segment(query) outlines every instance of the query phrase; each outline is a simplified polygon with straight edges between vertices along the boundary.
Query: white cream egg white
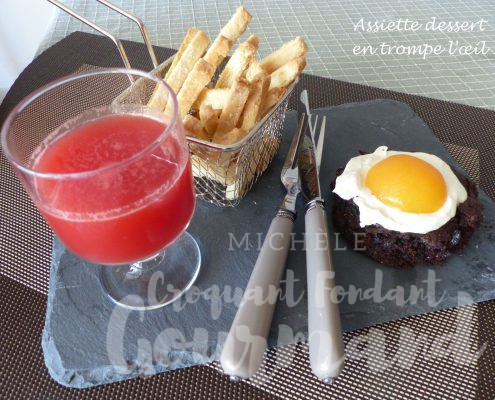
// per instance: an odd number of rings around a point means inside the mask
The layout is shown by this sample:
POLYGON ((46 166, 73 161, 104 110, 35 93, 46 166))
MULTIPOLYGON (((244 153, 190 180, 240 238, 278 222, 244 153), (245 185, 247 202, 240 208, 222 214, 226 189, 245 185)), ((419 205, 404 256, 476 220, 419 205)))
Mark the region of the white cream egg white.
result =
POLYGON ((350 159, 341 175, 337 177, 334 192, 344 200, 352 199, 359 209, 361 227, 378 224, 389 230, 423 234, 436 230, 445 224, 456 214, 457 206, 467 199, 467 192, 448 164, 435 155, 419 152, 411 152, 389 151, 385 145, 376 149, 374 153, 358 156, 350 159), (386 158, 398 154, 407 154, 418 158, 432 165, 442 174, 447 188, 447 196, 443 205, 436 211, 432 213, 416 213, 404 212, 399 209, 385 204, 378 199, 365 184, 367 174, 374 165, 386 158))

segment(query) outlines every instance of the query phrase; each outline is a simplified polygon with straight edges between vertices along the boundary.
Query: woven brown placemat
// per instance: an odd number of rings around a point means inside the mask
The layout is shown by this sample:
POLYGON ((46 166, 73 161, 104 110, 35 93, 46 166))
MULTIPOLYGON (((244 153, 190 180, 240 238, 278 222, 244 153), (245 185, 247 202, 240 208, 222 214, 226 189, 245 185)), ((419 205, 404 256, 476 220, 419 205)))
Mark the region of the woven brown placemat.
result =
MULTIPOLYGON (((161 398, 186 399, 253 399, 257 398, 332 399, 495 399, 495 301, 428 314, 346 334, 345 339, 350 359, 335 386, 327 387, 313 377, 308 367, 307 346, 303 343, 270 351, 265 358, 263 371, 250 382, 232 384, 220 373, 218 364, 196 367, 92 389, 78 390, 62 388, 50 379, 44 365, 40 344, 45 312, 45 295, 48 286, 49 266, 52 237, 50 231, 24 192, 2 153, 0 157, 0 344, 0 398, 79 399, 161 398), (449 340, 456 342, 453 350, 435 358, 421 351, 423 345, 432 348, 441 338, 449 349, 449 340), (484 350, 477 362, 460 364, 457 356, 477 349, 483 345, 484 350), (383 354, 388 358, 370 363, 375 354, 383 354), (366 358, 357 355, 348 349, 365 351, 366 358), (432 341, 422 345, 419 340, 422 334, 432 341), (409 332, 407 344, 401 336, 403 332, 409 332)), ((309 88, 312 107, 320 107, 381 98, 390 98, 408 103, 427 122, 457 160, 491 197, 495 199, 495 140, 489 131, 495 124, 495 112, 447 102, 313 76, 303 75, 299 88, 309 88)), ((111 42, 100 36, 75 32, 43 53, 23 72, 7 95, 0 109, 0 125, 10 109, 22 98, 37 87, 75 71, 84 64, 104 67, 121 66, 119 55, 111 42)), ((143 44, 123 42, 135 68, 152 69, 143 44)), ((156 48, 158 57, 161 61, 173 54, 173 50, 156 48)), ((298 93, 291 98, 293 108, 298 93)))

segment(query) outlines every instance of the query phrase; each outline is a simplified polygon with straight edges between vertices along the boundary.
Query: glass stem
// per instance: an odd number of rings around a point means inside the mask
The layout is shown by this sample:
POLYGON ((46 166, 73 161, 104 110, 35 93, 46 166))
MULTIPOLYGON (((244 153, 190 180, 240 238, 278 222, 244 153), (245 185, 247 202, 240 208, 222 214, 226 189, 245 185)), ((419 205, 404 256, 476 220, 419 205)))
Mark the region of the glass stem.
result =
POLYGON ((143 273, 143 263, 141 260, 130 265, 130 267, 125 276, 125 280, 138 279, 143 273))
POLYGON ((161 263, 165 256, 165 250, 162 251, 144 260, 138 261, 131 264, 130 265, 125 277, 126 280, 137 279, 141 277, 145 271, 148 272, 152 270, 157 267, 161 263))

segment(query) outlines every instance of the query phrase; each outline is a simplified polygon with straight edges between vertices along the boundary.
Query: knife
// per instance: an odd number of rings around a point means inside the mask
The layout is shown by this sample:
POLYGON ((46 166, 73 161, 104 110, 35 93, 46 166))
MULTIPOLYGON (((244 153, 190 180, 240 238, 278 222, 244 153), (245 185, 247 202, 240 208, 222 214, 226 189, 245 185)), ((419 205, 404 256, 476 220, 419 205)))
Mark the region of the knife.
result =
MULTIPOLYGON (((305 108, 305 112, 307 116, 309 128, 311 132, 311 137, 314 143, 315 136, 315 132, 317 121, 318 115, 316 115, 316 119, 313 123, 312 120, 312 115, 309 103, 309 97, 308 93, 306 89, 303 89, 300 94, 300 102, 303 104, 305 108)), ((298 102, 298 112, 300 112, 299 108, 300 104, 298 102)))
MULTIPOLYGON (((310 365, 314 374, 326 383, 332 384, 343 368, 345 361, 345 357, 339 308, 337 303, 332 300, 332 293, 335 297, 335 280, 330 248, 330 241, 324 202, 322 197, 318 171, 318 165, 312 138, 306 134, 303 138, 299 158, 299 166, 301 190, 306 203, 305 226, 305 235, 308 293, 308 336, 310 365)), ((323 121, 319 143, 326 125, 323 121)))
POLYGON ((267 344, 267 340, 278 295, 270 300, 270 293, 278 293, 281 279, 285 268, 295 216, 296 199, 299 191, 298 153, 303 134, 307 126, 307 120, 304 113, 300 119, 282 169, 281 180, 287 192, 275 216, 272 221, 254 267, 239 307, 223 347, 220 360, 224 372, 230 376, 233 381, 252 377, 260 367, 267 344))

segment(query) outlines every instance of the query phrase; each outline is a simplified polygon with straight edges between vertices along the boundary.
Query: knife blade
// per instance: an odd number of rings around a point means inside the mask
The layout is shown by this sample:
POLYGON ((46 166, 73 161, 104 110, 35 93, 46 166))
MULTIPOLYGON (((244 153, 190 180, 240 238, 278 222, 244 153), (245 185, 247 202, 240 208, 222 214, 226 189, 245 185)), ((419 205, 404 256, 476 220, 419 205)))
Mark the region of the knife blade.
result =
POLYGON ((311 132, 311 137, 313 141, 314 144, 315 142, 316 132, 316 128, 318 120, 318 116, 317 114, 313 122, 313 120, 311 111, 309 103, 309 97, 307 89, 305 89, 301 91, 300 98, 300 102, 298 102, 298 111, 299 115, 301 112, 300 108, 302 102, 305 108, 305 112, 307 116, 309 128, 311 132))
POLYGON ((308 336, 310 365, 314 374, 326 383, 332 383, 342 370, 345 362, 345 357, 339 308, 337 303, 332 301, 332 291, 335 291, 335 277, 330 250, 330 240, 328 230, 327 219, 319 178, 317 157, 311 137, 305 134, 299 156, 299 164, 301 191, 306 202, 305 227, 306 254, 308 293, 308 336))

